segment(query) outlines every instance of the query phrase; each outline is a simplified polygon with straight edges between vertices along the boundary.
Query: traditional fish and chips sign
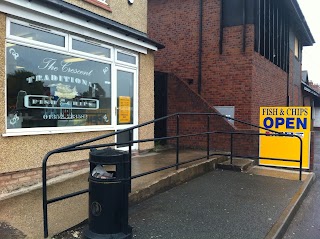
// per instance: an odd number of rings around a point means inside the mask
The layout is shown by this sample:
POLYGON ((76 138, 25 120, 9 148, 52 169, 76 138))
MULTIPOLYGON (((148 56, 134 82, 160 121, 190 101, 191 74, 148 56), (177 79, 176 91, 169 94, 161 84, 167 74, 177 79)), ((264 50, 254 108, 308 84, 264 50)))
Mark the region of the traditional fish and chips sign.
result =
MULTIPOLYGON (((275 158, 296 160, 300 160, 300 140, 296 137, 292 137, 274 136, 277 134, 271 131, 276 131, 288 135, 295 135, 300 137, 302 141, 302 168, 306 169, 310 169, 310 146, 311 114, 311 107, 260 107, 260 126, 267 129, 260 129, 260 134, 266 134, 266 136, 260 136, 260 144, 259 151, 260 158, 275 158)), ((299 168, 300 166, 299 162, 279 161, 264 159, 259 159, 259 165, 295 168, 299 168)))
POLYGON ((96 61, 48 51, 37 49, 16 44, 7 49, 8 54, 13 53, 19 54, 16 56, 8 57, 7 68, 7 123, 8 129, 39 127, 53 127, 76 126, 99 125, 110 125, 111 109, 111 64, 96 61))

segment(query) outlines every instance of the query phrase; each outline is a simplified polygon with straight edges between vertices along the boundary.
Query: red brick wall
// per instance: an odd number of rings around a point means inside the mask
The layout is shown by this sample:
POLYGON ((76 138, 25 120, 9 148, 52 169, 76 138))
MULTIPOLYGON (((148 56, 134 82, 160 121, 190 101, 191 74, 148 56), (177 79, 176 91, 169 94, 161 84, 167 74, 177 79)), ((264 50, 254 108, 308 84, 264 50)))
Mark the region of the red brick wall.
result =
MULTIPOLYGON (((185 82, 189 79, 193 79, 193 84, 189 85, 178 83, 169 82, 169 112, 174 113, 178 111, 188 112, 192 111, 205 112, 212 112, 211 106, 235 106, 235 118, 247 122, 259 125, 259 107, 264 106, 285 106, 287 99, 287 73, 254 51, 254 26, 249 24, 246 27, 245 52, 242 52, 243 34, 243 26, 226 27, 223 31, 223 53, 219 54, 220 20, 220 0, 204 1, 203 14, 202 70, 202 87, 201 96, 192 95, 191 92, 197 92, 198 73, 199 23, 199 2, 190 0, 181 1, 175 0, 148 0, 148 33, 151 38, 165 45, 165 49, 158 51, 155 55, 155 70, 174 74, 181 80, 185 82), (198 99, 202 98, 203 102, 198 99)), ((293 103, 301 105, 301 99, 299 87, 293 87, 293 71, 290 71, 290 86, 294 96, 292 100, 297 99, 293 103)), ((255 141, 251 139, 239 140, 239 145, 242 145, 242 149, 252 149, 257 152, 258 139, 255 141)), ((195 122, 190 120, 185 123, 185 128, 189 125, 191 131, 201 127, 195 122)), ((237 130, 251 130, 255 129, 243 124, 235 123, 237 130)), ((221 150, 229 147, 225 139, 218 140, 221 145, 221 150)), ((292 65, 292 52, 290 52, 290 68, 292 65)), ((198 139, 197 144, 202 145, 203 140, 198 139)), ((173 124, 167 129, 172 133, 173 124)), ((217 124, 217 129, 224 126, 217 124)), ((206 126, 202 124, 202 129, 206 126)))
MULTIPOLYGON (((0 193, 6 193, 14 191, 19 189, 25 187, 33 185, 42 181, 42 168, 36 168, 32 169, 24 170, 7 173, 0 174, 0 193)), ((49 179, 65 174, 74 172, 81 169, 88 168, 88 160, 84 160, 76 162, 69 163, 47 167, 47 179, 49 179)))
MULTIPOLYGON (((183 81, 173 75, 169 75, 168 80, 168 102, 170 102, 168 109, 168 114, 173 114, 179 112, 213 113, 217 113, 201 96, 196 93, 183 81)), ((179 131, 179 135, 193 134, 205 132, 208 132, 207 125, 208 117, 203 115, 199 116, 190 116, 180 115, 179 120, 180 126, 179 131)), ((258 136, 235 135, 233 149, 235 154, 249 156, 258 156, 258 136)), ((213 150, 224 151, 231 152, 230 134, 212 134, 210 137, 210 149, 213 150)), ((237 130, 223 118, 219 116, 211 116, 209 121, 210 125, 209 131, 241 132, 246 132, 244 131, 237 130)), ((207 146, 207 137, 204 135, 200 136, 192 136, 180 139, 180 147, 197 148, 201 148, 205 149, 207 146)), ((168 136, 175 136, 177 131, 177 118, 173 118, 168 121, 168 136)), ((171 144, 175 144, 175 141, 170 141, 171 144)), ((251 133, 254 131, 246 131, 251 133)))
MULTIPOLYGON (((250 107, 252 99, 252 64, 253 42, 247 39, 253 39, 253 26, 247 26, 247 31, 246 52, 242 53, 242 26, 237 26, 235 27, 229 27, 224 29, 223 48, 223 52, 221 55, 216 51, 211 51, 210 48, 204 48, 203 75, 203 89, 201 96, 207 100, 211 106, 235 106, 235 118, 245 121, 251 122, 251 107, 250 107)), ((237 127, 242 128, 247 128, 247 126, 236 124, 237 127)))
MULTIPOLYGON (((203 14, 203 40, 202 44, 203 48, 202 63, 202 87, 201 96, 207 101, 210 106, 235 106, 235 117, 241 120, 251 122, 252 72, 253 71, 252 60, 254 45, 254 29, 252 25, 246 25, 246 52, 242 53, 242 34, 243 26, 230 27, 224 28, 223 47, 223 54, 219 55, 220 9, 220 0, 204 1, 203 14)), ((199 33, 199 3, 191 0, 187 0, 183 2, 175 0, 168 1, 164 0, 150 0, 148 3, 148 33, 150 37, 164 44, 166 47, 156 53, 155 60, 155 67, 156 71, 173 73, 182 80, 187 79, 193 79, 193 84, 189 86, 197 93, 198 85, 199 33)), ((244 125, 235 125, 238 127, 244 127, 244 125)))
POLYGON ((198 35, 199 15, 198 17, 199 8, 198 3, 191 0, 184 1, 170 0, 150 0, 148 3, 148 35, 153 39, 165 45, 166 47, 156 53, 155 70, 162 72, 174 72, 179 78, 183 79, 185 78, 197 80, 198 72, 197 68, 198 64, 198 35))
POLYGON ((287 73, 283 71, 277 66, 272 63, 273 62, 268 61, 262 56, 258 53, 254 53, 253 62, 253 69, 252 92, 252 105, 251 103, 252 111, 252 122, 257 124, 259 121, 259 107, 264 106, 286 106, 287 86, 287 73))

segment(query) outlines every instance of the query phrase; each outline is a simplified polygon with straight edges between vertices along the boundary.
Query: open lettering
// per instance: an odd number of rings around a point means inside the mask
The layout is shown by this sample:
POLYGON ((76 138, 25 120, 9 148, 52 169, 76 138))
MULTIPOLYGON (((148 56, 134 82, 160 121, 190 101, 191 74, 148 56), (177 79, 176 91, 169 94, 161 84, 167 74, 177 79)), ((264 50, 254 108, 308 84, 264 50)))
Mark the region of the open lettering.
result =
POLYGON ((274 128, 273 127, 277 129, 281 127, 281 126, 285 126, 286 129, 306 129, 307 127, 307 118, 288 118, 278 117, 274 119, 270 117, 266 117, 263 121, 263 127, 264 127, 268 129, 274 128))

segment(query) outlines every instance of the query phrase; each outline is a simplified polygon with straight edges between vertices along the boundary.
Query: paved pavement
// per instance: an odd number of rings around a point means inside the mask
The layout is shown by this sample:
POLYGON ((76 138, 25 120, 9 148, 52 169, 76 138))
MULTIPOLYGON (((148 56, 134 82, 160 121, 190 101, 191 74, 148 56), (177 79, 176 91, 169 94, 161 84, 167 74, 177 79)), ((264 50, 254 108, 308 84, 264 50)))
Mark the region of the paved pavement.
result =
POLYGON ((136 238, 146 239, 153 238, 197 239, 218 238, 225 239, 229 238, 246 239, 251 239, 264 238, 267 234, 282 212, 289 203, 296 191, 302 183, 298 181, 294 181, 227 171, 213 171, 182 185, 157 196, 131 208, 130 213, 130 222, 134 229, 134 234, 136 238))
POLYGON ((320 179, 319 181, 320 173, 320 132, 316 132, 315 137, 315 154, 314 171, 316 175, 316 181, 312 186, 307 196, 303 202, 299 210, 293 220, 284 237, 284 239, 299 239, 303 238, 308 239, 320 239, 320 179))
MULTIPOLYGON (((269 233, 275 231, 274 227, 277 223, 282 225, 286 222, 281 220, 284 211, 288 210, 288 205, 295 204, 297 196, 301 194, 301 189, 305 183, 297 180, 291 180, 253 174, 219 170, 215 170, 172 189, 148 199, 136 205, 130 207, 129 214, 129 223, 133 228, 133 234, 134 238, 144 239, 159 238, 192 239, 206 239, 210 238, 225 239, 229 238, 246 239, 256 239, 276 236, 277 232, 269 233)), ((85 224, 65 232, 54 237, 56 239, 83 238, 83 229, 85 224)), ((299 176, 294 173, 295 179, 299 176)))

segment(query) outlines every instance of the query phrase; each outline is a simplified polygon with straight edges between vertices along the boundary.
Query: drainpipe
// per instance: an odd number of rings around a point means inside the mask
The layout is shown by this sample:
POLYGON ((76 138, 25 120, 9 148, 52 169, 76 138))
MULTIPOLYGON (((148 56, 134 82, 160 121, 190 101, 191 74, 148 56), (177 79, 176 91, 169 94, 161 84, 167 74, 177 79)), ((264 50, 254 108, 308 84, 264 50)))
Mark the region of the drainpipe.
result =
POLYGON ((246 0, 243 0, 242 5, 243 5, 242 14, 243 20, 242 18, 243 23, 243 27, 242 31, 243 29, 242 36, 243 40, 242 45, 242 52, 245 53, 246 47, 246 6, 247 8, 246 4, 246 0))
POLYGON ((288 108, 290 103, 289 88, 289 77, 290 79, 289 73, 289 69, 288 67, 287 80, 287 103, 286 104, 288 108))
POLYGON ((201 90, 202 76, 202 46, 203 28, 202 24, 203 20, 203 0, 200 0, 199 9, 199 45, 198 56, 199 54, 198 61, 198 94, 201 94, 201 90))
MULTIPOLYGON (((290 76, 290 39, 289 41, 290 35, 290 29, 288 29, 287 36, 287 107, 291 106, 290 105, 290 96, 289 92, 290 76)), ((289 26, 289 20, 287 22, 288 24, 288 28, 289 26)))
POLYGON ((223 23, 223 0, 220 0, 220 29, 219 44, 219 54, 221 55, 223 52, 223 26, 224 28, 223 23))

